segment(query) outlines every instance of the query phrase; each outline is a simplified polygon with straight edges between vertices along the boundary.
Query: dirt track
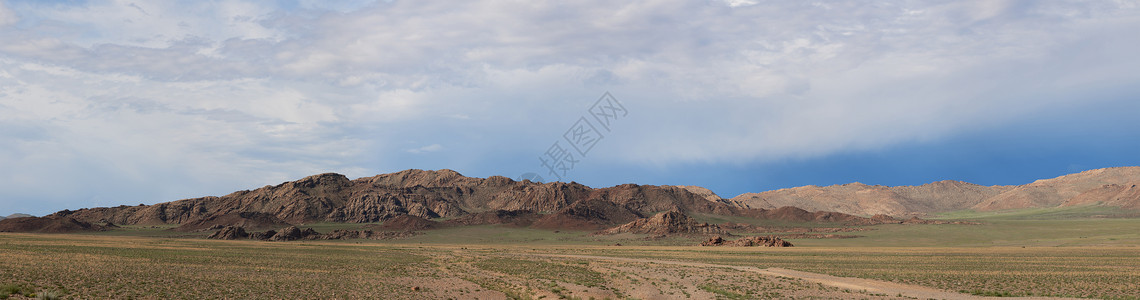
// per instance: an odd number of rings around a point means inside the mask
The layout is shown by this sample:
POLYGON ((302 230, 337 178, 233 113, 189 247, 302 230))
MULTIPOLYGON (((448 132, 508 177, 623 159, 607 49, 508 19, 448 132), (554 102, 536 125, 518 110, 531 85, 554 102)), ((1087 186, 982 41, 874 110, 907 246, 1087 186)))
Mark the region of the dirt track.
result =
MULTIPOLYGON (((770 268, 762 269, 757 267, 724 265, 694 262, 614 257, 578 255, 534 254, 538 256, 628 262, 643 263, 650 263, 694 267, 729 268, 747 272, 753 272, 770 276, 779 276, 799 279, 839 288, 872 293, 891 295, 899 295, 921 299, 1010 299, 1010 297, 999 298, 995 297, 985 297, 946 291, 926 287, 860 278, 842 277, 778 268, 770 268)), ((1065 298, 1031 297, 1020 297, 1019 299, 1067 299, 1065 298)))

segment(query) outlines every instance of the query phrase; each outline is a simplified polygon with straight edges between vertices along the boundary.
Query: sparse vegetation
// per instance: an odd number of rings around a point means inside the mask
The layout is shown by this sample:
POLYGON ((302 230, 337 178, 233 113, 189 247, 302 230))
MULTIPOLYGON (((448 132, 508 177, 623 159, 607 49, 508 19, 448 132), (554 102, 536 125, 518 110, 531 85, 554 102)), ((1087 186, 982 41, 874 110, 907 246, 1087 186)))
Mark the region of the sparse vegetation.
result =
MULTIPOLYGON (((131 226, 113 231, 74 235, 0 234, 0 294, 0 298, 151 298, 160 294, 173 298, 314 298, 422 298, 605 299, 664 297, 706 299, 835 297, 840 298, 899 299, 906 295, 847 290, 792 278, 763 276, 729 268, 703 268, 537 256, 541 254, 577 254, 699 262, 733 266, 774 267, 839 276, 881 280, 984 296, 1044 296, 1137 299, 1135 291, 1140 289, 1140 255, 1133 246, 1140 245, 1140 235, 1134 231, 1140 219, 1067 219, 1029 218, 1020 213, 1014 218, 1002 215, 984 216, 982 225, 879 225, 864 238, 836 240, 793 240, 798 247, 783 249, 695 248, 701 237, 650 239, 634 235, 595 237, 584 231, 553 231, 495 226, 476 226, 433 230, 428 234, 397 241, 256 242, 203 240, 198 236, 176 235, 162 227, 131 226)), ((347 225, 317 224, 329 228, 347 225)))

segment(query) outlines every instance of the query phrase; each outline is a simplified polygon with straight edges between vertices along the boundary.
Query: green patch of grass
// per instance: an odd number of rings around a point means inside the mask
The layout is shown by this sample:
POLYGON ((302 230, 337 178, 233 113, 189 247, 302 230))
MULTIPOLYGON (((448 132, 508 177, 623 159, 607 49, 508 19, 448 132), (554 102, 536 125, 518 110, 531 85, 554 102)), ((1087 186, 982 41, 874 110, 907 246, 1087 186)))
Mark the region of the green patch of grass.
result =
POLYGON ((713 224, 722 224, 728 222, 770 227, 806 227, 810 228, 821 227, 830 227, 843 226, 843 223, 811 222, 798 222, 782 220, 759 219, 746 217, 718 215, 711 214, 689 213, 690 216, 699 222, 703 222, 713 224))
POLYGON ((1047 247, 1031 248, 1009 247, 960 247, 948 248, 934 247, 912 248, 835 247, 831 248, 802 248, 696 251, 692 249, 599 249, 591 251, 592 255, 704 262, 724 265, 751 266, 762 268, 776 267, 846 277, 855 277, 932 287, 939 289, 1005 293, 1015 296, 1043 296, 1113 298, 1133 296, 1140 287, 1140 254, 1132 247, 1047 247))
POLYGON ((592 244, 599 245, 605 242, 597 241, 590 235, 592 231, 561 230, 555 233, 553 230, 524 228, 502 225, 480 225, 473 226, 454 227, 422 231, 424 234, 405 239, 390 241, 390 243, 460 244, 487 245, 510 245, 514 244, 537 245, 572 244, 592 244))
POLYGON ((28 289, 16 284, 5 284, 0 286, 0 299, 6 299, 14 295, 23 295, 23 291, 28 289))
POLYGON ((716 294, 718 299, 729 299, 733 300, 742 299, 752 299, 752 297, 737 293, 728 290, 723 287, 709 283, 699 285, 699 288, 706 291, 711 293, 716 294))
POLYGON ((1060 219, 1052 220, 1024 219, 1020 220, 1000 219, 984 219, 980 225, 955 225, 951 224, 935 225, 883 225, 873 226, 877 230, 857 232, 863 237, 852 239, 790 239, 798 247, 837 247, 841 246, 856 247, 996 247, 1024 246, 1031 247, 1120 245, 1140 245, 1140 231, 1134 230, 1140 227, 1140 219, 1108 218, 1084 218, 1082 219, 1060 219))
POLYGON ((1009 292, 1005 291, 989 291, 975 290, 969 291, 965 290, 961 290, 960 292, 974 295, 978 296, 997 297, 1015 297, 1015 295, 1009 292))
POLYGON ((408 275, 428 259, 422 252, 383 247, 325 244, 215 241, 211 240, 92 236, 88 235, 24 235, 19 240, 0 233, 0 260, 5 261, 5 271, 24 284, 50 288, 36 296, 52 296, 55 286, 89 298, 149 298, 155 295, 168 295, 172 298, 199 298, 203 296, 231 298, 367 298, 370 294, 398 295, 405 290, 386 283, 382 279, 408 275))
POLYGON ((302 228, 311 228, 318 232, 322 233, 326 233, 331 232, 335 230, 361 230, 364 226, 369 225, 377 225, 382 223, 313 223, 309 224, 299 224, 295 226, 302 228))
POLYGON ((966 210, 937 214, 934 219, 960 220, 965 219, 992 220, 1065 220, 1089 218, 1107 218, 1126 216, 1135 216, 1140 212, 1118 209, 1120 208, 1094 205, 1084 205, 1086 206, 1039 208, 1034 208, 978 212, 980 211, 966 210))

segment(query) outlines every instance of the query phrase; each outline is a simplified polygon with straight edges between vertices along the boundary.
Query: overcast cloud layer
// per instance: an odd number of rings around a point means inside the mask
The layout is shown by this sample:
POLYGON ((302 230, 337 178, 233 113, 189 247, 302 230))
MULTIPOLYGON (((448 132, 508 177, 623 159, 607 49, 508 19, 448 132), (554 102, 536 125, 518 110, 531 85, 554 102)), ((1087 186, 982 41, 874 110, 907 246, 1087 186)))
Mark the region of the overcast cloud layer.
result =
POLYGON ((0 213, 29 212, 40 214, 66 208, 159 202, 258 187, 323 172, 340 172, 354 178, 410 168, 450 168, 475 177, 540 172, 538 157, 607 90, 630 111, 582 162, 659 170, 677 165, 739 165, 819 158, 837 154, 884 149, 1010 126, 1083 106, 1135 103, 1140 87, 1140 8, 1135 1, 880 1, 872 5, 819 1, 555 1, 361 1, 332 5, 319 1, 59 1, 0 1, 0 213))

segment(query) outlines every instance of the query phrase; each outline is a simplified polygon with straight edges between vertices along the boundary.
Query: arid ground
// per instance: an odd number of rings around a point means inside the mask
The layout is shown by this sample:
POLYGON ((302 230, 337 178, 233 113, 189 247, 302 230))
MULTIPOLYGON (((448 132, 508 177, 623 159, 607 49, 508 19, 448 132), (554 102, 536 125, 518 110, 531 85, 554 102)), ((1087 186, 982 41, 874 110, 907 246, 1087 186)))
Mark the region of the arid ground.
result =
MULTIPOLYGON (((1050 297, 1082 297, 1137 300, 1140 291, 1140 219, 1079 217, 1096 212, 1069 209, 980 214, 950 214, 946 218, 968 218, 982 222, 978 225, 875 225, 873 230, 857 232, 864 237, 843 239, 790 239, 797 247, 785 248, 698 247, 701 237, 648 238, 643 235, 594 236, 587 232, 554 231, 498 226, 478 226, 442 229, 400 240, 293 241, 283 242, 210 240, 161 227, 137 226, 103 232, 79 234, 0 234, 0 293, 15 299, 39 297, 149 299, 271 298, 308 299, 351 298, 420 299, 731 299, 806 298, 829 299, 969 299, 987 296, 1050 297)), ((348 224, 314 224, 320 232, 348 224)))

